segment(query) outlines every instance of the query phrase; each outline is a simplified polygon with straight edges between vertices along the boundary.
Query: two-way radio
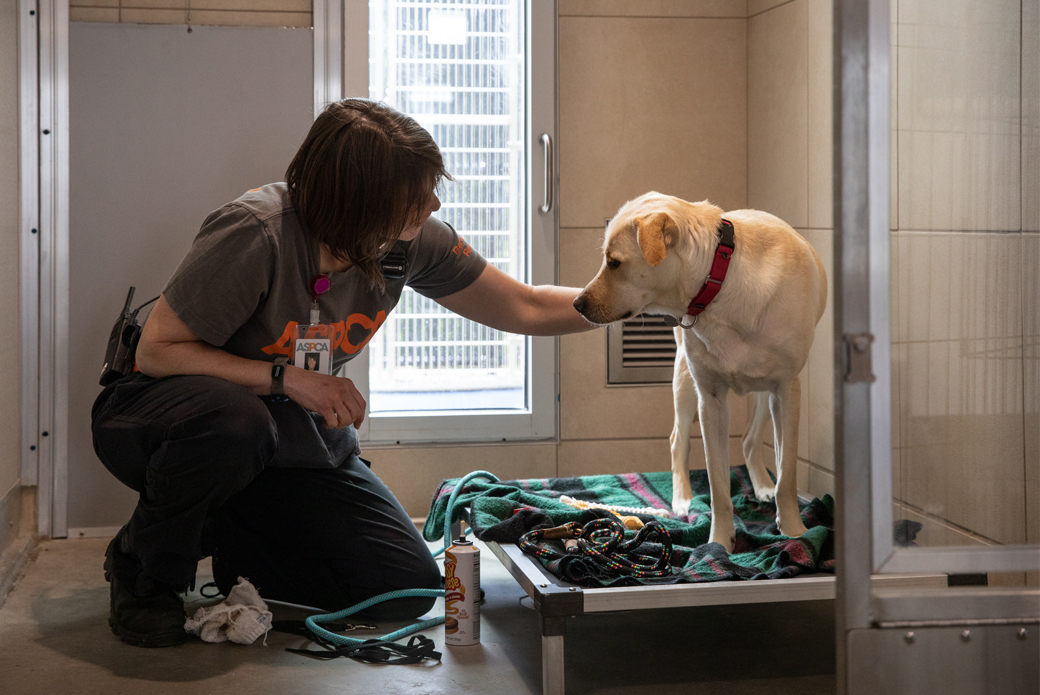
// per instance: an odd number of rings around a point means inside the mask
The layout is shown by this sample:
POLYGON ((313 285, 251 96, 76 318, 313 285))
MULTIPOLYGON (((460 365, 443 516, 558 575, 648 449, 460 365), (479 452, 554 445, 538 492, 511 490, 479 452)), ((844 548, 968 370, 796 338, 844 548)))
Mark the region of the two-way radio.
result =
POLYGON ((131 312, 130 308, 136 288, 131 286, 128 293, 124 307, 111 332, 99 381, 100 385, 106 386, 127 375, 133 370, 136 349, 142 328, 137 319, 138 312, 146 306, 157 300, 158 296, 139 306, 131 312))

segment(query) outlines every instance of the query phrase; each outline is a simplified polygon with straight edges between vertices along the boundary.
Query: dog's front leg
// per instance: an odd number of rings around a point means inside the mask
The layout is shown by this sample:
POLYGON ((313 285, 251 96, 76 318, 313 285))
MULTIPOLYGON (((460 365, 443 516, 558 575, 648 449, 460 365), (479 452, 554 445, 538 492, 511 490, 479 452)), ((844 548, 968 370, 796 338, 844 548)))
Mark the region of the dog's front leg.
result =
POLYGON ((752 396, 752 409, 742 443, 743 453, 756 496, 759 501, 766 502, 772 500, 775 495, 775 486, 760 455, 762 444, 761 436, 765 421, 769 414, 768 398, 770 394, 763 392, 755 392, 752 396))
POLYGON ((782 534, 791 537, 799 537, 807 531, 800 516, 797 497, 797 450, 800 413, 800 382, 797 377, 789 383, 781 383, 770 396, 769 404, 774 426, 774 441, 776 450, 777 478, 775 502, 777 507, 777 521, 782 534))
POLYGON ((728 552, 732 552, 735 533, 732 500, 730 490, 730 474, 728 425, 729 421, 728 387, 721 384, 704 385, 697 383, 699 398, 699 414, 704 444, 712 510, 712 519, 709 541, 721 544, 728 552))
POLYGON ((676 357, 673 376, 674 425, 670 438, 672 480, 672 510, 675 515, 685 517, 693 495, 689 478, 690 428, 696 416, 698 398, 682 346, 682 337, 677 329, 677 342, 680 347, 676 357))

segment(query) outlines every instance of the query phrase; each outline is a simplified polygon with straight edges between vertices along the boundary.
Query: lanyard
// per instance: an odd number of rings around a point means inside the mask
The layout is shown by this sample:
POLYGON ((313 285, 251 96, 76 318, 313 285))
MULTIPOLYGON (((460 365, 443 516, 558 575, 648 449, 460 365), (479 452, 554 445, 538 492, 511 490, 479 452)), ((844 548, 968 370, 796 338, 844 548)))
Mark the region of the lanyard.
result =
POLYGON ((331 286, 331 280, 324 274, 320 274, 311 281, 312 303, 310 311, 310 319, 309 324, 314 325, 320 323, 320 318, 318 304, 318 297, 328 291, 331 286))

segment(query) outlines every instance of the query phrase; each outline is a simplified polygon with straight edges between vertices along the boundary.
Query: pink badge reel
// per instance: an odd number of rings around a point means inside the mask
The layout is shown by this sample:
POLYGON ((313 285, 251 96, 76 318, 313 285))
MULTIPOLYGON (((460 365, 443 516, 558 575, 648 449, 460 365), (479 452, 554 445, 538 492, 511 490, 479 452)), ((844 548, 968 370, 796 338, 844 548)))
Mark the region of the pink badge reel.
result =
POLYGON ((331 286, 331 281, 329 277, 324 274, 320 274, 312 280, 311 285, 312 296, 315 300, 322 294, 328 292, 331 286))

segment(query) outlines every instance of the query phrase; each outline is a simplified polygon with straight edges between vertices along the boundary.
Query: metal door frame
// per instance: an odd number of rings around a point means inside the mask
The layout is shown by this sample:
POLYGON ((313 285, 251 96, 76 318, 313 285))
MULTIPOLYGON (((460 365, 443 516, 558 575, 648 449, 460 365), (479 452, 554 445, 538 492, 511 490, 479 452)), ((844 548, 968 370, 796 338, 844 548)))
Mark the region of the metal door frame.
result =
MULTIPOLYGON (((58 538, 67 536, 68 423, 69 275, 69 0, 19 0, 20 177, 21 183, 20 215, 21 399, 21 485, 37 487, 37 535, 58 538)), ((330 102, 343 98, 343 71, 344 0, 313 0, 313 67, 315 116, 330 102)))
MULTIPOLYGON (((850 639, 854 632, 914 625, 939 627, 1009 625, 1040 620, 1040 592, 1034 588, 906 591, 871 591, 870 573, 925 572, 972 573, 1040 570, 1040 545, 925 548, 895 548, 893 542, 891 447, 891 367, 889 313, 889 153, 890 0, 834 0, 834 180, 835 257, 841 272, 835 272, 834 321, 836 496, 839 501, 836 517, 837 590, 836 622, 838 693, 854 689, 849 676, 864 677, 850 639), (863 364, 876 379, 845 375, 863 371, 863 364)), ((870 688, 859 679, 854 688, 870 688)))

